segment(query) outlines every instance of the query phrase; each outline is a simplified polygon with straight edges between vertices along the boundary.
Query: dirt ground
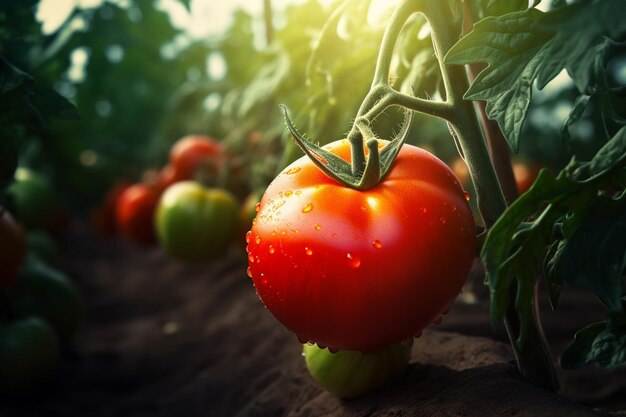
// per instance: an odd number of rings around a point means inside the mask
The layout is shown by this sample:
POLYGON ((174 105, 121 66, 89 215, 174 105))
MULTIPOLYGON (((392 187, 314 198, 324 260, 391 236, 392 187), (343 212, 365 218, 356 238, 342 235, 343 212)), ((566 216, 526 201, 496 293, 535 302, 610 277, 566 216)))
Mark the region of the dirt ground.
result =
MULTIPOLYGON (((519 377, 504 335, 492 336, 486 303, 478 301, 486 295, 482 286, 472 292, 469 287, 451 309, 442 325, 428 329, 414 345, 412 359, 407 374, 386 388, 354 401, 341 401, 317 386, 306 370, 297 338, 281 326, 261 304, 247 275, 243 248, 233 248, 223 259, 208 265, 191 266, 176 262, 156 247, 145 248, 117 239, 96 239, 79 227, 63 241, 64 268, 80 288, 86 301, 86 317, 72 351, 67 354, 55 375, 34 394, 24 398, 9 398, 0 403, 0 417, 87 416, 99 417, 232 416, 439 416, 571 416, 626 415, 626 371, 607 372, 592 368, 561 374, 562 390, 561 396, 531 385, 519 377)), ((556 356, 568 344, 577 328, 603 316, 601 306, 593 297, 581 292, 567 292, 556 313, 543 306, 543 322, 556 356)))

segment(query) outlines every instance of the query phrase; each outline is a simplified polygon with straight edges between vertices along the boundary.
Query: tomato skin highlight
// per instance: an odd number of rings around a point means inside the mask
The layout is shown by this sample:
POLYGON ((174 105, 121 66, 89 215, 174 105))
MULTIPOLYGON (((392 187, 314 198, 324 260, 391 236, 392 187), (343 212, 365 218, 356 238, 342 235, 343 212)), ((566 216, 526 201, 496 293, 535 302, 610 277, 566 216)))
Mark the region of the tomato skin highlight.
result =
MULTIPOLYGON (((373 351, 409 338, 440 317, 460 291, 473 261, 476 249, 474 220, 461 186, 451 170, 432 154, 410 145, 404 145, 387 177, 375 187, 365 191, 350 189, 327 177, 305 156, 283 170, 268 187, 248 239, 249 272, 260 297, 270 311, 303 342, 309 341, 337 350, 373 351)), ((350 161, 349 143, 344 140, 328 144, 325 148, 350 161)))
POLYGON ((232 242, 234 236, 239 229, 239 207, 234 197, 227 190, 212 188, 207 188, 193 181, 183 181, 173 185, 166 190, 160 201, 155 218, 159 241, 162 247, 171 255, 184 261, 191 262, 209 261, 226 251, 232 242))

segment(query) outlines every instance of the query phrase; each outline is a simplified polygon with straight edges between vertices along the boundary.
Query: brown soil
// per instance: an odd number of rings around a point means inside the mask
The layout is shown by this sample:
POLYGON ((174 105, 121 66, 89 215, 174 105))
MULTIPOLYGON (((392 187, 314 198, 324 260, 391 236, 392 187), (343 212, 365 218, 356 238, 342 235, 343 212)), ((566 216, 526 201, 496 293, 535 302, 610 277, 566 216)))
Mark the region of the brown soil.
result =
MULTIPOLYGON (((74 351, 67 355, 55 375, 34 394, 24 398, 13 398, 0 404, 0 417, 59 416, 128 417, 191 416, 308 416, 561 416, 626 415, 626 372, 607 372, 590 368, 562 375, 563 395, 558 395, 529 384, 519 377, 508 346, 500 334, 493 341, 485 303, 467 304, 472 294, 485 295, 480 287, 473 293, 469 291, 455 304, 441 326, 426 331, 414 344, 412 360, 406 375, 384 389, 354 401, 342 401, 319 388, 306 371, 297 339, 275 320, 258 299, 250 281, 246 276, 243 249, 235 248, 226 256, 210 265, 188 266, 171 259, 158 248, 141 248, 120 240, 96 239, 83 232, 75 232, 64 243, 64 268, 82 290, 86 301, 86 320, 76 339, 74 351)), ((556 353, 561 352, 578 328, 602 316, 600 304, 586 294, 569 292, 562 300, 557 314, 546 310, 543 319, 547 333, 556 353)))

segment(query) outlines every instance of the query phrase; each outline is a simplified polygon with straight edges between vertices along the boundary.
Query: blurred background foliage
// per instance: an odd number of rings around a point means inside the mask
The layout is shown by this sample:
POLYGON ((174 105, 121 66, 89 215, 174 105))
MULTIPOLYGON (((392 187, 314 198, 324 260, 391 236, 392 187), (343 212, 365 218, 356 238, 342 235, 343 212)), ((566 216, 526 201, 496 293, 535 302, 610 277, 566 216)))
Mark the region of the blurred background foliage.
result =
MULTIPOLYGON (((145 169, 163 167, 172 142, 189 133, 206 134, 223 141, 240 166, 240 180, 248 190, 263 188, 283 166, 301 155, 286 133, 278 105, 286 104, 297 127, 312 140, 323 144, 344 136, 370 84, 388 10, 372 17, 369 1, 323 2, 308 0, 272 9, 272 40, 263 34, 263 16, 240 9, 235 11, 229 27, 219 34, 197 38, 173 23, 171 12, 158 1, 121 0, 76 1, 61 24, 51 29, 37 19, 41 9, 38 0, 1 0, 0 16, 1 98, 0 102, 1 168, 12 172, 12 155, 19 150, 20 164, 37 168, 55 182, 57 191, 71 207, 86 209, 97 203, 106 189, 117 179, 137 180, 145 169), (18 70, 35 81, 17 90, 10 82, 18 70), (76 112, 63 98, 74 104, 80 117, 76 120, 76 112)), ((569 158, 561 146, 560 129, 570 110, 577 90, 566 75, 538 94, 532 106, 521 150, 523 157, 543 165, 562 166, 569 158)), ((405 27, 392 64, 393 87, 424 97, 440 97, 438 73, 426 24, 417 16, 405 27)), ((418 115, 408 142, 425 147, 450 163, 458 154, 443 122, 418 115)), ((598 120, 591 110, 573 129, 574 142, 581 152, 591 154, 602 142, 595 140, 598 120)), ((390 110, 374 127, 381 138, 389 138, 398 128, 401 116, 390 110)), ((191 11, 191 1, 170 0, 168 4, 191 11)))

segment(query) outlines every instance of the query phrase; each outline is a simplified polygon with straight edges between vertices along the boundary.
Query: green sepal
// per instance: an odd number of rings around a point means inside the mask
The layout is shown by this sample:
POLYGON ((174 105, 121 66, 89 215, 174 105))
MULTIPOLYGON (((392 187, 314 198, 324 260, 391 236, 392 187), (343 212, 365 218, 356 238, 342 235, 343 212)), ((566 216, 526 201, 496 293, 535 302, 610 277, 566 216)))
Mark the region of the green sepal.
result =
POLYGON ((400 132, 379 152, 377 139, 371 137, 369 131, 359 128, 361 137, 366 136, 366 145, 369 150, 367 162, 364 171, 353 173, 352 165, 343 159, 308 140, 297 130, 289 118, 287 108, 281 104, 287 127, 296 143, 311 160, 319 168, 329 177, 348 187, 360 190, 368 189, 377 185, 389 172, 394 160, 408 137, 412 122, 412 112, 405 109, 404 113, 405 117, 400 132))

